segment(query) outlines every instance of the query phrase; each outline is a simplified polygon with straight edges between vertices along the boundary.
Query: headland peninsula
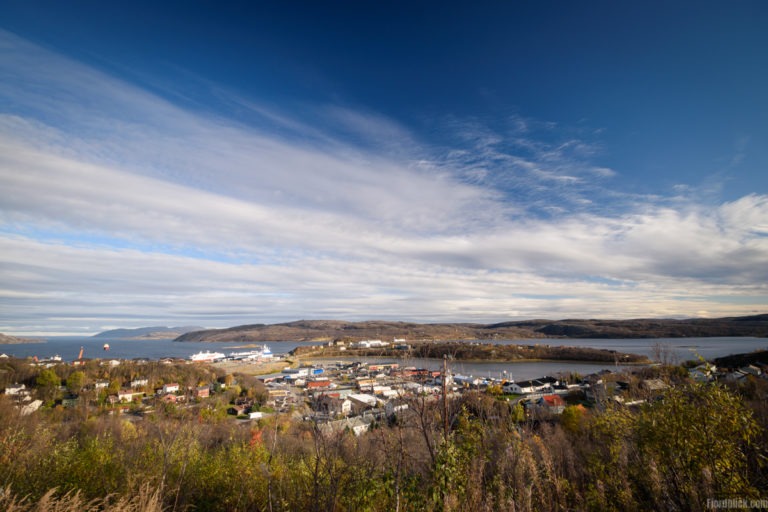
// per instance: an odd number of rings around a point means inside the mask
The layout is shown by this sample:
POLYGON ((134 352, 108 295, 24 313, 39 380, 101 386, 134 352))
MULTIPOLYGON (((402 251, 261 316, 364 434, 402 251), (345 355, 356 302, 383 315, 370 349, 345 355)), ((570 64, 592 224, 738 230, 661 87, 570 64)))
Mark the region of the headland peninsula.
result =
POLYGON ((526 340, 567 338, 598 339, 707 337, 768 337, 768 313, 748 316, 707 319, 643 319, 621 320, 581 319, 515 321, 487 324, 463 323, 421 323, 390 321, 301 320, 292 322, 272 324, 252 324, 220 329, 197 330, 180 335, 174 340, 181 342, 269 342, 283 341, 306 342, 351 342, 369 339, 378 339, 387 341, 402 340, 409 342, 467 341, 476 340, 526 340))
POLYGON ((339 359, 378 357, 402 359, 422 358, 493 362, 554 361, 569 361, 629 364, 647 364, 651 362, 646 356, 619 352, 614 350, 542 344, 505 345, 456 341, 441 341, 437 342, 416 342, 408 344, 389 344, 378 347, 366 347, 339 345, 298 346, 290 354, 303 359, 314 358, 341 358, 339 359))
POLYGON ((33 343, 43 343, 45 340, 39 339, 28 338, 9 335, 0 332, 0 344, 10 344, 33 343))
POLYGON ((188 332, 202 330, 205 328, 198 326, 181 326, 177 327, 155 326, 145 327, 129 329, 114 329, 98 333, 92 337, 96 338, 115 339, 113 338, 142 340, 151 339, 174 339, 188 332))

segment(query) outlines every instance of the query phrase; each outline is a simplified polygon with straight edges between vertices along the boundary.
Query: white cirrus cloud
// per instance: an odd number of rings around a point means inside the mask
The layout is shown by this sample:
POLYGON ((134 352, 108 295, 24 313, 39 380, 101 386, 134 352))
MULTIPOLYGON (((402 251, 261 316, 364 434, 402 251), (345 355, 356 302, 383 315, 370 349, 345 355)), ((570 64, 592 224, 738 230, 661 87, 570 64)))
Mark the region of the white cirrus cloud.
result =
POLYGON ((608 316, 613 317, 735 314, 765 307, 768 278, 768 197, 757 193, 709 207, 683 197, 643 197, 612 189, 607 185, 618 172, 595 163, 600 145, 558 131, 559 125, 512 116, 506 129, 492 129, 479 120, 446 122, 455 144, 430 145, 393 120, 367 110, 335 106, 310 106, 302 118, 217 89, 219 103, 238 106, 239 120, 181 105, 0 31, 0 329, 12 332, 64 331, 122 325, 201 323, 218 326, 306 317, 369 318, 380 317, 436 321, 499 321, 514 317, 608 316))

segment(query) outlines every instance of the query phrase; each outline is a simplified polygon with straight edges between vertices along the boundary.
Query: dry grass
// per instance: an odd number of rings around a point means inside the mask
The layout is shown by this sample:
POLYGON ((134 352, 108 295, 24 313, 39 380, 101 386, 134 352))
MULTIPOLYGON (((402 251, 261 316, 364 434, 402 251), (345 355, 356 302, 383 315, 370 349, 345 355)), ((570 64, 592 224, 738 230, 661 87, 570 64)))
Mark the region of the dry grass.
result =
POLYGON ((58 494, 58 489, 54 488, 47 491, 39 500, 35 501, 27 497, 20 497, 13 494, 10 486, 0 490, 0 509, 9 512, 162 512, 164 508, 159 490, 154 490, 147 486, 143 486, 136 495, 119 497, 111 496, 89 500, 83 497, 80 491, 70 491, 62 495, 58 494))
POLYGON ((267 375, 280 372, 285 368, 292 365, 290 361, 283 360, 274 362, 256 364, 242 361, 226 361, 214 364, 213 367, 223 369, 228 373, 241 373, 247 375, 267 375))

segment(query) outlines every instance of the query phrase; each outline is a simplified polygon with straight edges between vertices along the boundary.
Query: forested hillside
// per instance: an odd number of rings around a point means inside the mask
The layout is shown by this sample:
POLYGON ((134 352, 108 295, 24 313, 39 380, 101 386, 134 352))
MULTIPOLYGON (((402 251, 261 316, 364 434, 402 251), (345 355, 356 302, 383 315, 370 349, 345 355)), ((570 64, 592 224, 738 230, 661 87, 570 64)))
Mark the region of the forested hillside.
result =
POLYGON ((445 323, 433 324, 381 321, 350 322, 334 320, 306 320, 277 324, 257 324, 191 332, 178 337, 177 341, 327 341, 332 340, 378 338, 387 340, 400 337, 409 341, 494 339, 578 338, 637 338, 712 337, 747 336, 768 337, 768 314, 743 317, 733 317, 713 319, 660 319, 604 320, 587 319, 516 321, 490 324, 445 323))

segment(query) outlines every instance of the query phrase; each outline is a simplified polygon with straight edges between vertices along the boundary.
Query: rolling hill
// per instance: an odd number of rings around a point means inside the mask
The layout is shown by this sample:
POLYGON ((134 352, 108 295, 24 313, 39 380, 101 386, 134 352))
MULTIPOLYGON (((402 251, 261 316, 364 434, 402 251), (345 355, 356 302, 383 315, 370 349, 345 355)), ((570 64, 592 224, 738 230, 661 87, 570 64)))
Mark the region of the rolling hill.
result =
POLYGON ((229 328, 194 331, 179 336, 175 341, 186 342, 205 341, 210 342, 223 341, 317 341, 373 339, 388 341, 395 339, 434 341, 452 340, 491 339, 582 338, 665 338, 688 337, 726 337, 741 336, 768 337, 768 314, 710 319, 649 319, 615 320, 584 319, 515 321, 491 324, 451 323, 422 324, 418 323, 383 321, 371 321, 351 322, 335 320, 301 320, 287 323, 243 325, 229 328))

